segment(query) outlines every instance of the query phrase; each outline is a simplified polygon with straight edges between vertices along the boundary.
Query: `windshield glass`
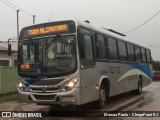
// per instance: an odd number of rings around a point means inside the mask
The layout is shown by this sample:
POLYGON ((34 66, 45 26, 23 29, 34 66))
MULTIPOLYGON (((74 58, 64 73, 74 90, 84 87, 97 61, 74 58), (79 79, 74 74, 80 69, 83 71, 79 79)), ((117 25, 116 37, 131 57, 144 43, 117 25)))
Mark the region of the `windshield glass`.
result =
POLYGON ((45 40, 46 44, 45 48, 45 56, 44 71, 45 71, 47 76, 61 75, 64 74, 71 72, 75 69, 76 62, 75 55, 76 57, 75 40, 75 36, 57 36, 53 38, 49 38, 45 40))
POLYGON ((42 56, 43 58, 43 40, 41 39, 37 39, 39 40, 29 40, 21 41, 19 42, 18 57, 18 74, 24 76, 28 76, 33 77, 40 76, 42 73, 43 69, 42 65, 43 61, 42 56))
POLYGON ((18 61, 19 65, 24 64, 40 64, 42 61, 42 48, 43 46, 42 39, 38 39, 40 40, 29 40, 21 41, 19 42, 18 57, 18 61))
POLYGON ((42 42, 38 42, 42 40, 39 40, 39 41, 35 41, 29 42, 31 41, 25 41, 21 43, 21 49, 22 53, 21 57, 22 61, 21 63, 26 64, 28 63, 29 64, 39 63, 42 59, 42 52, 40 52, 42 48, 40 43, 42 42))
POLYGON ((76 58, 75 36, 63 36, 57 35, 57 36, 50 38, 45 38, 41 39, 31 40, 20 41, 19 46, 19 50, 18 59, 19 63, 18 64, 19 74, 21 75, 28 76, 28 75, 32 77, 33 76, 45 76, 52 77, 59 76, 63 75, 68 74, 74 71, 76 67, 76 58))

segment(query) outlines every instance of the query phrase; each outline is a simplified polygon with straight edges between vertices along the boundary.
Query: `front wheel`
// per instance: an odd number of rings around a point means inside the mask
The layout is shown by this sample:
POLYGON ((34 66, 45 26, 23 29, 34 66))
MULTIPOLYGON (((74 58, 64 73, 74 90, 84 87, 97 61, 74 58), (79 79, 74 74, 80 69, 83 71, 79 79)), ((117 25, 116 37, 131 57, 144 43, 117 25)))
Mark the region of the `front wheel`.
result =
POLYGON ((106 90, 104 86, 102 86, 100 87, 99 96, 99 101, 98 99, 97 104, 98 108, 102 109, 103 108, 106 106, 106 100, 107 96, 106 95, 106 90))
POLYGON ((140 77, 138 80, 138 87, 135 91, 136 94, 139 95, 142 93, 142 79, 140 77))

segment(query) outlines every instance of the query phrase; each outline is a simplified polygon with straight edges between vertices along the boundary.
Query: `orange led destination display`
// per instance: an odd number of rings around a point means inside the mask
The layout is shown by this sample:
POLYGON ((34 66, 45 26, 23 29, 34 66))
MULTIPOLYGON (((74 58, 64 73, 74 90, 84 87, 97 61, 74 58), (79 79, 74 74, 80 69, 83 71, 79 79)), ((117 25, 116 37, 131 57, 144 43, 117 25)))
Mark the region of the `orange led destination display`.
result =
POLYGON ((27 30, 29 36, 32 36, 37 35, 50 33, 63 31, 67 31, 68 29, 68 28, 67 24, 61 24, 63 25, 50 26, 38 28, 27 30))

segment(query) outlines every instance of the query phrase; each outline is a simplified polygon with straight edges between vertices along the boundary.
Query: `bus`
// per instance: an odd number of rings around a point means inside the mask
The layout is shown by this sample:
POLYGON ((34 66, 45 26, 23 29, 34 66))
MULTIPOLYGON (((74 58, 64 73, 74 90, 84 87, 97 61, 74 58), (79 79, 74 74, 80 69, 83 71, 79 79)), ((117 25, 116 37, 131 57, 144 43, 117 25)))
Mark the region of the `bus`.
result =
POLYGON ((141 94, 142 88, 148 85, 152 82, 152 69, 151 50, 146 46, 132 41, 117 32, 94 26, 87 22, 83 22, 78 20, 68 20, 64 21, 50 22, 26 27, 21 30, 18 42, 18 82, 17 86, 19 94, 20 101, 25 102, 31 102, 39 104, 61 105, 64 104, 80 105, 92 102, 95 102, 99 108, 104 108, 109 97, 123 93, 133 91, 138 94, 141 94))

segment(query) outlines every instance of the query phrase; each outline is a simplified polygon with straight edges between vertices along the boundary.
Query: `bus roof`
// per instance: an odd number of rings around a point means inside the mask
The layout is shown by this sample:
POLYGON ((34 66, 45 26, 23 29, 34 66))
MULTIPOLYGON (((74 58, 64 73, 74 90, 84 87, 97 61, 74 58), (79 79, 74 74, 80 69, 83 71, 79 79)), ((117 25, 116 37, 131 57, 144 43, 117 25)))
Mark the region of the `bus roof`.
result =
POLYGON ((82 26, 86 28, 90 29, 94 31, 96 31, 100 33, 105 34, 112 37, 122 40, 126 42, 132 43, 138 46, 140 46, 148 49, 150 48, 146 45, 145 44, 134 41, 123 36, 112 32, 106 29, 105 29, 98 27, 95 26, 91 24, 84 21, 74 20, 73 20, 77 26, 82 26))
MULTIPOLYGON (((134 41, 123 36, 112 32, 108 30, 103 28, 97 27, 89 23, 84 21, 74 20, 63 20, 61 21, 56 21, 50 22, 48 23, 47 24, 57 22, 73 21, 76 25, 77 26, 81 26, 91 30, 96 31, 100 33, 105 34, 107 35, 115 38, 118 39, 131 43, 135 44, 135 45, 143 47, 149 49, 149 47, 144 44, 134 41)), ((42 25, 47 23, 42 23, 43 24, 37 24, 23 28, 22 30, 30 27, 35 26, 42 25)))

